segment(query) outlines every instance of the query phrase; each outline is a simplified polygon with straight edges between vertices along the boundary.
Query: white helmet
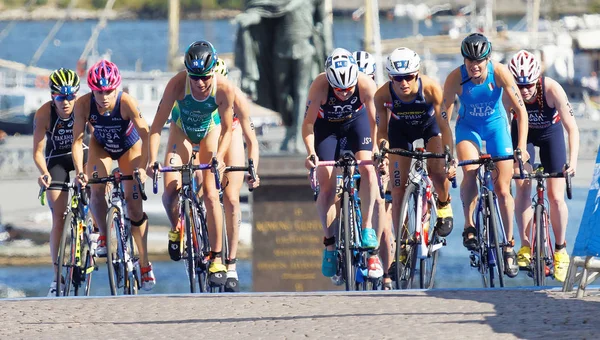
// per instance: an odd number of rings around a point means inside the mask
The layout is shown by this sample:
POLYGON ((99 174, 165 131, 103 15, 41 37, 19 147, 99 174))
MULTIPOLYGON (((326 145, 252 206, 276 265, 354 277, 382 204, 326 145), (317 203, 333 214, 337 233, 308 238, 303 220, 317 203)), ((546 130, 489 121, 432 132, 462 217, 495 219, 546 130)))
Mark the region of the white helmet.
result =
POLYGON ((365 51, 353 51, 353 56, 357 63, 359 70, 360 71, 367 75, 372 76, 375 74, 376 67, 375 58, 369 53, 365 51))
POLYGON ((541 68, 540 64, 534 54, 529 52, 525 50, 519 50, 511 59, 508 66, 515 79, 517 84, 532 84, 536 82, 540 77, 541 72, 541 68))
POLYGON ((326 76, 329 83, 332 87, 346 89, 355 86, 358 80, 358 67, 354 58, 350 52, 342 48, 336 48, 326 60, 325 67, 326 76))
POLYGON ((420 59, 419 55, 415 52, 407 48, 402 47, 396 49, 388 56, 386 64, 386 70, 390 76, 399 75, 403 75, 415 73, 419 71, 420 65, 420 59))

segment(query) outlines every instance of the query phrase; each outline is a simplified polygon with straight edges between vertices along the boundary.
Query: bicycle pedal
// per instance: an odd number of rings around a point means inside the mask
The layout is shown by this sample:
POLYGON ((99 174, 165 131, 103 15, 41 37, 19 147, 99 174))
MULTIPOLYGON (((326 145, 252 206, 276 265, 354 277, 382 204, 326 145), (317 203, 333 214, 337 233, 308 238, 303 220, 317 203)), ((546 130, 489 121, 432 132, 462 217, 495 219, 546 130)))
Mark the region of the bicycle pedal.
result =
POLYGON ((474 255, 472 254, 469 256, 470 260, 470 266, 475 268, 479 267, 479 259, 474 255))

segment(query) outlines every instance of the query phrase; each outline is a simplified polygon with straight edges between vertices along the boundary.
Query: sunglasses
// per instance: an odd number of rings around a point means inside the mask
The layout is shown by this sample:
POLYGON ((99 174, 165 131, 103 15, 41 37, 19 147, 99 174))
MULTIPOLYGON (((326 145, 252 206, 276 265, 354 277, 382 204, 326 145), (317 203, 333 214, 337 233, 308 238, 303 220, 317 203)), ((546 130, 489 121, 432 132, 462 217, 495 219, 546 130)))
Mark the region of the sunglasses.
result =
POLYGON ((67 100, 67 101, 71 101, 75 99, 77 95, 73 94, 65 95, 59 94, 55 94, 57 95, 52 95, 53 99, 60 102, 67 100))
POLYGON ((344 89, 335 87, 333 89, 338 92, 349 92, 353 90, 355 86, 352 86, 344 89))
POLYGON ((517 86, 518 88, 531 89, 537 85, 534 83, 532 84, 517 84, 517 86))
POLYGON ((212 73, 207 75, 199 75, 191 73, 188 72, 188 76, 191 80, 196 81, 200 80, 205 81, 206 81, 212 78, 213 76, 213 74, 212 73))
POLYGON ((409 82, 413 80, 417 77, 417 74, 411 74, 407 75, 398 75, 392 76, 392 79, 397 82, 400 82, 404 80, 404 81, 409 82))

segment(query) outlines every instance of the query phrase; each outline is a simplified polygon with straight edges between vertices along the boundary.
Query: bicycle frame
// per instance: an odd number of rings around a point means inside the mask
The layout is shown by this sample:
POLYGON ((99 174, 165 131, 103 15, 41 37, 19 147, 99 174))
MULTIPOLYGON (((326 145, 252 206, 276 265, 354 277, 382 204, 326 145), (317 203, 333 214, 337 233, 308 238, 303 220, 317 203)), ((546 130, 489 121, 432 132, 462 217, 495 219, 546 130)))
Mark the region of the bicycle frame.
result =
MULTIPOLYGON (((359 165, 373 165, 373 161, 366 161, 356 160, 351 153, 346 153, 337 161, 321 161, 316 163, 317 167, 322 166, 342 167, 341 184, 342 207, 340 207, 339 220, 339 228, 337 232, 337 243, 338 258, 344 259, 341 267, 346 283, 346 291, 356 289, 358 284, 364 283, 364 276, 357 262, 357 254, 368 250, 361 247, 362 240, 360 239, 361 231, 362 214, 360 212, 359 203, 355 198, 358 196, 354 180, 361 175, 354 175, 354 168, 359 165), (362 275, 361 281, 356 280, 362 275), (355 275, 360 272, 361 275, 355 275), (355 211, 359 211, 358 215, 355 211)), ((315 200, 318 195, 318 184, 316 180, 315 169, 310 171, 311 185, 314 191, 315 200)))
MULTIPOLYGON (((109 279, 114 280, 111 270, 116 270, 117 282, 111 281, 111 291, 114 287, 113 295, 120 288, 125 287, 124 294, 137 294, 138 287, 141 282, 141 274, 136 269, 134 265, 135 260, 133 238, 131 232, 131 224, 128 214, 127 203, 125 199, 125 194, 123 186, 123 181, 135 179, 140 190, 141 199, 146 200, 147 198, 137 170, 131 175, 124 175, 116 169, 111 176, 100 178, 97 177, 97 173, 87 182, 90 184, 104 184, 113 183, 108 201, 107 218, 116 212, 118 216, 117 231, 117 259, 112 258, 111 250, 107 248, 107 261, 110 259, 113 263, 106 263, 109 267, 109 279), (127 273, 127 281, 122 281, 125 277, 125 273, 127 273)), ((111 223, 107 223, 107 246, 108 246, 111 233, 111 223)), ((134 198, 137 194, 135 191, 134 198)))
MULTIPOLYGON (((543 168, 537 164, 533 173, 520 177, 514 174, 513 179, 519 179, 536 180, 536 191, 532 198, 533 217, 529 235, 531 261, 529 267, 525 268, 529 271, 528 275, 534 279, 534 284, 540 286, 545 285, 545 276, 554 276, 554 270, 553 266, 554 260, 554 253, 551 238, 547 202, 544 195, 546 190, 545 185, 547 178, 565 178, 568 198, 572 198, 570 176, 565 177, 562 172, 554 173, 544 173, 543 168), (537 261, 539 256, 542 261, 537 261)), ((565 168, 570 167, 566 163, 565 168)))
MULTIPOLYGON (((488 286, 486 276, 489 270, 490 281, 489 283, 491 287, 495 287, 494 278, 494 268, 498 268, 498 279, 501 287, 504 287, 504 267, 503 248, 510 245, 507 240, 496 195, 493 188, 492 171, 496 169, 495 162, 514 159, 512 155, 492 158, 491 155, 481 155, 478 159, 459 162, 460 166, 475 164, 479 164, 477 179, 479 190, 476 207, 473 213, 479 246, 477 250, 472 250, 470 257, 472 267, 476 267, 482 276, 484 286, 488 286)), ((522 168, 522 161, 519 166, 522 168)))

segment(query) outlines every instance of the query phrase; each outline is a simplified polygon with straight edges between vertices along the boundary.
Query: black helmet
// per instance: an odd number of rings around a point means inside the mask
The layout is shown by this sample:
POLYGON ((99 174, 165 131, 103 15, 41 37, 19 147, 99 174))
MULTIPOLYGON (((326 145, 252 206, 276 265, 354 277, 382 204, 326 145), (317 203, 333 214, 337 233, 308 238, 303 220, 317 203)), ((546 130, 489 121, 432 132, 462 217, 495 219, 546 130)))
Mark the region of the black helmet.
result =
POLYGON ((188 72, 194 74, 203 75, 209 73, 213 69, 217 62, 218 57, 215 49, 211 43, 207 41, 196 41, 187 48, 184 58, 184 64, 188 72))
POLYGON ((468 59, 475 60, 482 60, 488 57, 491 52, 492 48, 491 42, 483 35, 479 33, 472 33, 465 38, 462 42, 461 47, 461 52, 463 57, 468 59))

